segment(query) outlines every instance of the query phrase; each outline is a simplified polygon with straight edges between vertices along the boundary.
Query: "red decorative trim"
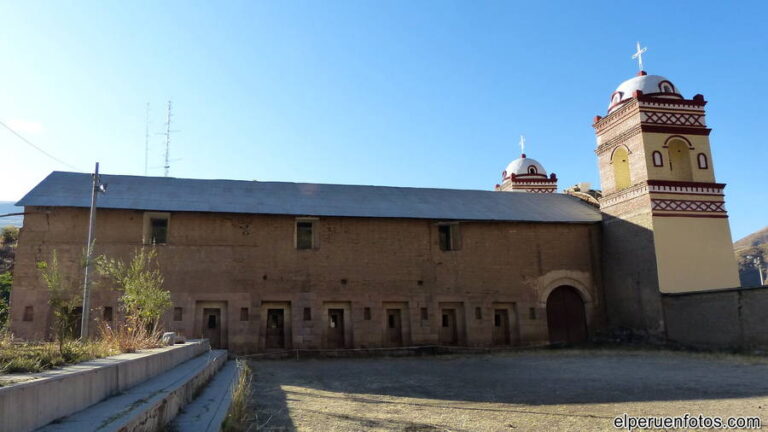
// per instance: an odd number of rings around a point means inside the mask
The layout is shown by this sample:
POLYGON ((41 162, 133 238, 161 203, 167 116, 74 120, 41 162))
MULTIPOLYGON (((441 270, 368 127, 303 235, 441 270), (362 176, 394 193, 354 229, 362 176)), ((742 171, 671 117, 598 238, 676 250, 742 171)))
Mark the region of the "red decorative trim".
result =
POLYGON ((722 183, 696 182, 677 181, 659 180, 647 180, 647 184, 653 186, 686 187, 715 188, 722 189, 726 187, 726 184, 722 183))
POLYGON ((684 99, 681 95, 677 94, 663 93, 649 93, 640 95, 637 99, 642 102, 647 102, 664 103, 678 105, 684 105, 705 106, 707 102, 702 97, 698 99, 695 97, 692 99, 684 99), (675 99, 664 97, 657 97, 660 96, 670 96, 675 95, 680 96, 680 99, 675 99))
POLYGON ((725 203, 721 201, 681 200, 669 199, 652 199, 651 202, 652 206, 652 210, 657 211, 695 212, 706 212, 725 213, 725 203))
POLYGON ((702 218, 728 218, 728 215, 718 214, 667 214, 653 213, 652 216, 655 217, 681 217, 702 218))
POLYGON ((657 124, 690 127, 706 127, 704 120, 704 113, 682 113, 659 111, 641 111, 645 116, 641 123, 657 124))
POLYGON ((673 135, 668 137, 667 138, 662 147, 664 148, 668 148, 669 146, 669 142, 673 140, 680 140, 686 143, 689 149, 694 149, 693 145, 692 144, 688 139, 683 136, 679 135, 673 135))
POLYGON ((693 127, 685 127, 661 125, 655 125, 641 124, 641 132, 660 133, 681 134, 710 136, 711 128, 693 127))

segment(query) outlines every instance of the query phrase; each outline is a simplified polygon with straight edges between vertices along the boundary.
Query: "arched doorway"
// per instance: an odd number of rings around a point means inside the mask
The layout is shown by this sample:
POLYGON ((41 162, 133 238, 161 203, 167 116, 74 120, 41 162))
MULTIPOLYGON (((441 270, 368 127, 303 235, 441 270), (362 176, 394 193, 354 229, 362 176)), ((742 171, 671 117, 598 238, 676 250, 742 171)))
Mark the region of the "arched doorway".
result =
POLYGON ((577 343, 586 341, 587 337, 586 317, 584 303, 579 293, 575 288, 568 286, 560 286, 553 290, 550 294, 547 300, 547 320, 549 332, 549 339, 551 343, 577 343))

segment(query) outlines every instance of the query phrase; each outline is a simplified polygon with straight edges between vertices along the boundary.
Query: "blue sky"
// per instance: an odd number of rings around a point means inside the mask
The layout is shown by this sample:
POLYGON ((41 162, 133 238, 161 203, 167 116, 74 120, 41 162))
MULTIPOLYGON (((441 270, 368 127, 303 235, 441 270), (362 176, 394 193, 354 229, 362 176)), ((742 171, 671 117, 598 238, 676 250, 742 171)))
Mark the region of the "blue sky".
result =
MULTIPOLYGON (((150 175, 162 175, 163 129, 167 100, 174 100, 171 176, 478 189, 493 189, 507 163, 519 155, 517 143, 521 134, 527 135, 527 153, 559 176, 561 188, 584 180, 599 185, 591 124, 594 115, 605 114, 610 94, 620 82, 635 75, 637 67, 630 57, 637 39, 647 46, 646 71, 666 76, 689 97, 698 92, 706 96, 717 179, 728 184, 726 195, 734 239, 767 225, 765 121, 768 61, 768 35, 763 22, 768 10, 767 2, 606 2, 298 1, 30 2, 0 0, 0 119, 55 156, 84 172, 100 160, 104 173, 144 174, 145 103, 151 103, 150 175)), ((0 200, 16 200, 53 170, 73 170, 40 154, 0 128, 0 148, 3 164, 0 200)))

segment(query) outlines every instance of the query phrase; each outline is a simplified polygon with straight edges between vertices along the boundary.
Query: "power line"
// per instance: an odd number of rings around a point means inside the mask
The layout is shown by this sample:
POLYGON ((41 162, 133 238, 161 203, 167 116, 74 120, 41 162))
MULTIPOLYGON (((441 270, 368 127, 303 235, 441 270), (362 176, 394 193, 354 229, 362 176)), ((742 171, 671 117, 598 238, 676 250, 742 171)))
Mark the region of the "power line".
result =
POLYGON ((33 143, 6 124, 0 120, 0 125, 2 126, 14 135, 27 144, 40 152, 51 159, 76 171, 80 171, 78 168, 52 155, 33 143))

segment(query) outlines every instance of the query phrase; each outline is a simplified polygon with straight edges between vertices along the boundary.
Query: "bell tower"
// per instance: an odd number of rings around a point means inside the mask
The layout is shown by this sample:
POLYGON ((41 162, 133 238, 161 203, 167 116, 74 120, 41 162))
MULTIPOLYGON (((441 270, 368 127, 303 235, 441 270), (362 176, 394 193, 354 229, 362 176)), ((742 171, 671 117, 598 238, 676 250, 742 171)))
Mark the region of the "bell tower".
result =
POLYGON ((603 195, 599 205, 604 215, 604 282, 608 304, 613 303, 614 325, 645 329, 651 333, 663 331, 664 326, 659 293, 674 293, 739 287, 739 282, 724 198, 725 185, 716 181, 709 139, 710 130, 705 121, 705 99, 700 93, 687 100, 675 85, 666 78, 641 71, 638 75, 622 83, 611 96, 607 116, 596 116, 593 126, 597 136, 597 154, 603 195))

